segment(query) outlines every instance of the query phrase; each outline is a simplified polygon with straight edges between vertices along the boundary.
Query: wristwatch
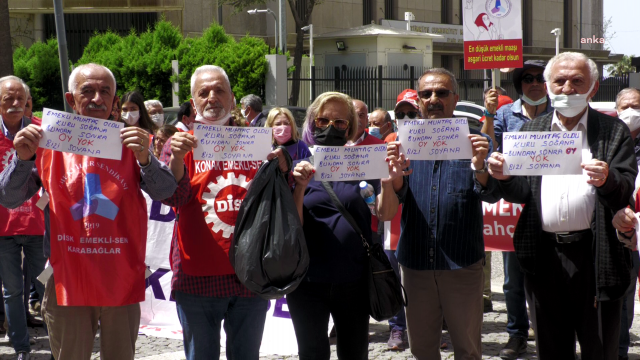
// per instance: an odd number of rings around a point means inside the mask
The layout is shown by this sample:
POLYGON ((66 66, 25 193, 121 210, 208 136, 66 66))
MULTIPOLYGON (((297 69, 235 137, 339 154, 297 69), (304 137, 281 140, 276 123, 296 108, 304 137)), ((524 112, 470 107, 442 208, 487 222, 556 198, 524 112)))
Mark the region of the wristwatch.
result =
POLYGON ((484 108, 483 115, 486 117, 495 117, 496 115, 497 114, 493 114, 489 112, 485 109, 484 108))
POLYGON ((488 172, 488 167, 487 160, 485 159, 483 164, 483 168, 481 169, 476 169, 472 161, 471 165, 471 169, 477 174, 483 174, 488 172))

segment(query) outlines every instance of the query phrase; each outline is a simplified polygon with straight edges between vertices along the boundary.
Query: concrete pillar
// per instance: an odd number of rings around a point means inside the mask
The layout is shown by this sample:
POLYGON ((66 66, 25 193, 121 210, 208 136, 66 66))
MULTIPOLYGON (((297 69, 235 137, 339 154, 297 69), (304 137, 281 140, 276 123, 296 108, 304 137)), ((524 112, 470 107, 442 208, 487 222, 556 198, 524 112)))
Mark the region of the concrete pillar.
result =
POLYGON ((266 105, 277 106, 286 106, 288 102, 287 96, 288 92, 287 66, 286 61, 286 55, 264 55, 268 62, 268 68, 265 85, 265 95, 266 105))
POLYGON ((44 14, 33 14, 34 18, 34 41, 38 42, 38 41, 42 42, 46 41, 44 33, 44 14))

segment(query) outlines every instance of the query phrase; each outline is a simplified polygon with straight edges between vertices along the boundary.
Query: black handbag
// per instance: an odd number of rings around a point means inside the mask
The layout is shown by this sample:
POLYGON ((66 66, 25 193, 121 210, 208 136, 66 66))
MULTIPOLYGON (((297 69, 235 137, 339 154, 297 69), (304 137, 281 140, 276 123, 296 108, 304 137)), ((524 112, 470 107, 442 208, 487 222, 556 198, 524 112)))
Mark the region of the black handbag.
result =
POLYGON ((351 215, 344 207, 328 182, 324 181, 321 183, 329 195, 333 203, 348 222, 359 235, 362 241, 363 246, 366 250, 368 259, 369 270, 367 274, 368 279, 369 301, 369 314, 377 321, 388 320, 397 314, 403 307, 408 305, 408 300, 406 292, 397 277, 381 245, 377 243, 372 245, 367 242, 360 229, 351 215))

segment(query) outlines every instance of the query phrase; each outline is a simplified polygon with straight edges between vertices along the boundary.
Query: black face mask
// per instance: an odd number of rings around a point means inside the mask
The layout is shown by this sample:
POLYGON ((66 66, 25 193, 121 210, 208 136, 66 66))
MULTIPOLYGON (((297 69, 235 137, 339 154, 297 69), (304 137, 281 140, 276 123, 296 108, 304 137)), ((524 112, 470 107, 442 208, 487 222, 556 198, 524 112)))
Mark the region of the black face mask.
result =
POLYGON ((346 130, 337 130, 334 126, 330 125, 325 129, 316 128, 314 134, 314 140, 317 145, 326 146, 343 146, 347 143, 346 136, 346 130))

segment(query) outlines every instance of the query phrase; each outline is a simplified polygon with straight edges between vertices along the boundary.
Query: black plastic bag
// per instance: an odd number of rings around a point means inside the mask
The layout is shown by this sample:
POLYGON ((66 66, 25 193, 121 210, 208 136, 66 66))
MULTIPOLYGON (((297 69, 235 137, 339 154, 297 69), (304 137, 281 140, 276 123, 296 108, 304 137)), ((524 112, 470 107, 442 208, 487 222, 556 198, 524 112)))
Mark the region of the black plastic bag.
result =
MULTIPOLYGON (((261 167, 252 182, 239 210, 229 255, 230 261, 240 281, 250 290, 265 299, 276 299, 294 291, 303 279, 309 266, 309 256, 301 222, 285 176, 279 168, 278 159, 274 159, 261 167)), ((282 150, 290 165, 291 159, 288 153, 282 150)))

